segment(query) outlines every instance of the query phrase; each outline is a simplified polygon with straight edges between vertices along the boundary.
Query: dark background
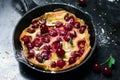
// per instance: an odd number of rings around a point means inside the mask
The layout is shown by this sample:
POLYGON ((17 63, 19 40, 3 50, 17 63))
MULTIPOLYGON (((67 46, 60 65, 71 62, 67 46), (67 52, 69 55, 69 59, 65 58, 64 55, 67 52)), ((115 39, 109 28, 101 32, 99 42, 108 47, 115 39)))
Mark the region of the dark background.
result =
POLYGON ((0 63, 1 61, 0 68, 0 80, 38 80, 36 79, 43 80, 67 80, 65 79, 74 80, 76 79, 81 80, 120 80, 120 50, 119 52, 120 48, 120 1, 118 0, 86 0, 87 2, 85 7, 80 6, 77 0, 33 0, 35 1, 29 0, 25 0, 27 4, 27 5, 24 4, 24 0, 0 0, 0 38, 0 63), (72 72, 63 74, 55 75, 42 74, 33 70, 30 69, 23 64, 18 63, 15 59, 14 54, 12 42, 12 37, 14 29, 17 23, 24 14, 27 11, 38 5, 40 6, 48 4, 50 4, 51 3, 64 3, 72 5, 83 11, 88 13, 92 16, 94 24, 96 30, 97 44, 95 51, 91 59, 80 69, 78 69, 72 72), (92 69, 92 64, 96 62, 102 63, 103 62, 108 58, 110 54, 112 54, 116 61, 114 66, 112 70, 112 75, 109 77, 104 76, 102 73, 95 73, 92 69), (37 5, 35 4, 36 2, 37 4, 37 5))

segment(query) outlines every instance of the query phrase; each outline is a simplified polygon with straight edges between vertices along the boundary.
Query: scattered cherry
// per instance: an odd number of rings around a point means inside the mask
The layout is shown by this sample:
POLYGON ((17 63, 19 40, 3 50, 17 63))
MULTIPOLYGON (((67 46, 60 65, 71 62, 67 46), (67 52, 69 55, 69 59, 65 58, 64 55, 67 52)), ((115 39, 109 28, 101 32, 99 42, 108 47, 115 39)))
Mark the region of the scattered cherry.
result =
POLYGON ((93 66, 93 70, 97 72, 100 72, 101 71, 101 67, 99 63, 95 63, 93 66))
POLYGON ((50 42, 50 40, 48 36, 47 37, 43 37, 42 40, 43 42, 48 43, 50 42))
POLYGON ((85 46, 86 41, 84 40, 82 40, 78 42, 78 47, 81 48, 85 46))
POLYGON ((24 35, 21 39, 23 42, 24 40, 25 45, 26 44, 30 42, 30 38, 32 37, 24 35))
POLYGON ((86 28, 86 26, 81 26, 79 30, 79 31, 81 34, 84 33, 84 32, 86 28))
POLYGON ((103 74, 107 76, 109 76, 111 73, 111 69, 110 68, 106 66, 106 67, 103 68, 103 74))
POLYGON ((86 6, 86 0, 78 0, 79 4, 82 6, 86 6))
POLYGON ((35 39, 32 43, 35 47, 39 47, 43 44, 39 38, 35 38, 35 39))
POLYGON ((79 29, 80 27, 80 22, 75 22, 74 25, 75 28, 79 29))
POLYGON ((68 33, 70 33, 70 37, 73 38, 77 36, 75 31, 73 30, 68 33))
POLYGON ((44 51, 47 51, 47 54, 51 54, 50 53, 51 46, 50 45, 46 45, 43 47, 44 51))
POLYGON ((47 51, 42 51, 41 55, 43 59, 48 60, 49 59, 49 55, 47 51))
POLYGON ((44 34, 49 32, 48 29, 48 28, 45 24, 41 24, 40 29, 41 27, 41 34, 44 34))
POLYGON ((73 64, 76 60, 76 58, 74 57, 70 57, 69 60, 69 64, 73 64))
POLYGON ((46 24, 46 20, 44 19, 43 19, 40 21, 42 22, 40 23, 45 25, 46 24))
POLYGON ((60 32, 60 36, 64 36, 68 33, 67 32, 66 30, 60 30, 59 34, 60 32))
POLYGON ((58 21, 55 23, 55 27, 57 27, 57 28, 62 26, 64 24, 62 22, 58 21))
POLYGON ((62 48, 62 44, 58 41, 55 41, 55 43, 54 41, 52 45, 55 49, 62 48))
POLYGON ((62 48, 58 48, 56 51, 56 52, 59 57, 63 57, 65 53, 65 52, 62 48))
POLYGON ((66 35, 62 38, 64 38, 64 40, 68 42, 70 40, 70 36, 68 35, 66 35))
POLYGON ((54 37, 58 35, 56 30, 55 29, 51 29, 49 32, 50 35, 54 37))
POLYGON ((29 50, 28 51, 28 58, 33 58, 35 53, 35 51, 31 49, 29 50))
POLYGON ((54 61, 52 62, 51 63, 51 67, 54 67, 52 68, 56 67, 56 62, 54 61))
POLYGON ((36 59, 38 62, 42 63, 43 61, 43 57, 39 54, 37 54, 36 59))
POLYGON ((34 33, 35 31, 35 29, 33 28, 28 28, 27 31, 29 33, 34 33))
POLYGON ((66 14, 64 18, 65 21, 69 21, 70 17, 69 19, 69 14, 66 14))
POLYGON ((65 23, 64 29, 69 31, 72 30, 73 26, 72 24, 67 23, 66 25, 65 23))
POLYGON ((26 46, 29 50, 30 49, 34 48, 34 45, 30 42, 26 44, 26 46))
POLYGON ((57 61, 57 65, 59 68, 63 68, 65 65, 66 64, 64 60, 62 59, 61 59, 57 61))
POLYGON ((70 16, 69 18, 71 18, 69 20, 70 24, 74 25, 75 20, 74 16, 70 16))
POLYGON ((32 28, 38 28, 39 26, 40 25, 36 22, 35 22, 33 23, 32 24, 32 28))

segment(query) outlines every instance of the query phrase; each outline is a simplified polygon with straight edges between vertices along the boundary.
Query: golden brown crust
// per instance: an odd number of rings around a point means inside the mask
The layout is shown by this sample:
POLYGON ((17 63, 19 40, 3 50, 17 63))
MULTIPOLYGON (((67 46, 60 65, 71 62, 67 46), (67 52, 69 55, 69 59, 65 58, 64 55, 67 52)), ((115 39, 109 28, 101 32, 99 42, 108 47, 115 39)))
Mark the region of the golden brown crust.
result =
MULTIPOLYGON (((23 48, 23 52, 25 56, 26 59, 32 64, 38 67, 41 67, 45 69, 46 70, 57 72, 58 71, 67 69, 75 66, 79 64, 85 59, 89 52, 91 48, 90 43, 90 39, 89 41, 90 34, 88 32, 88 27, 83 20, 78 18, 73 14, 64 10, 60 10, 62 11, 50 12, 48 12, 41 16, 32 20, 32 22, 38 21, 39 23, 42 19, 46 19, 46 25, 49 26, 54 26, 56 21, 58 21, 58 20, 62 22, 64 24, 67 22, 64 20, 64 16, 67 14, 74 16, 77 21, 80 22, 81 25, 83 25, 87 26, 86 29, 83 34, 78 34, 77 29, 74 29, 77 33, 78 36, 76 37, 79 37, 73 40, 74 44, 74 45, 69 47, 70 50, 68 53, 66 51, 65 55, 66 65, 62 68, 57 67, 53 68, 50 65, 51 60, 52 60, 54 59, 48 60, 44 61, 46 62, 41 63, 37 61, 35 57, 31 58, 26 57, 28 56, 27 52, 28 54, 28 50, 24 44, 24 43, 21 39, 24 35, 28 35, 33 37, 32 38, 33 41, 36 34, 39 30, 40 29, 36 29, 35 33, 31 34, 27 32, 27 29, 33 26, 32 25, 31 23, 30 26, 23 30, 23 31, 20 36, 20 40, 21 44, 23 48), (78 60, 74 63, 72 64, 69 64, 68 60, 70 57, 70 51, 74 51, 77 50, 78 50, 77 43, 77 42, 81 40, 85 40, 86 41, 85 45, 84 49, 85 47, 85 50, 82 56, 76 59, 78 60)), ((68 49, 64 46, 68 45, 67 46, 71 45, 69 43, 63 42, 63 49, 68 49)), ((55 53, 52 57, 52 58, 57 57, 55 53)), ((57 60, 60 58, 54 58, 57 60)), ((50 44, 53 42, 51 41, 49 44, 50 44)), ((34 50, 36 49, 35 47, 34 50)), ((37 55, 36 53, 35 56, 37 55)))

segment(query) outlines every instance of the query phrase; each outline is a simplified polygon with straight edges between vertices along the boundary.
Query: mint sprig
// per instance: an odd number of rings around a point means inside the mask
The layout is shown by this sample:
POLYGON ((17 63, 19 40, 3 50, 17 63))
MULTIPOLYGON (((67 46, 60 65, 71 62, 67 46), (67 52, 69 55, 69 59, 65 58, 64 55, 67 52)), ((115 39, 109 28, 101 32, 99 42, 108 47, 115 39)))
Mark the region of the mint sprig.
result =
POLYGON ((70 37, 70 41, 69 41, 72 46, 73 44, 72 37, 71 39, 70 37))
POLYGON ((110 58, 108 62, 108 67, 111 68, 113 64, 114 65, 115 64, 115 60, 113 56, 111 55, 110 54, 110 58))

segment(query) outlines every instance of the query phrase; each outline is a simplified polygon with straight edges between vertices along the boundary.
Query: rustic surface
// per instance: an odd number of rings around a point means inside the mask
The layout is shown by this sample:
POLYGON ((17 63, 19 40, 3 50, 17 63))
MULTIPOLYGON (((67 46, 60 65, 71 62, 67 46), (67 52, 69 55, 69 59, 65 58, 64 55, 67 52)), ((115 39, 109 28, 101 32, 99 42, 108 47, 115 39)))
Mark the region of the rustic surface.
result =
POLYGON ((90 61, 93 63, 96 61, 101 63, 102 62, 106 60, 109 56, 111 53, 116 60, 116 62, 113 69, 112 70, 112 74, 110 77, 106 77, 101 73, 94 73, 91 67, 92 65, 86 66, 83 71, 79 71, 79 68, 78 70, 73 72, 66 75, 67 74, 53 75, 50 76, 46 74, 41 74, 38 72, 33 71, 24 65, 17 62, 14 56, 13 46, 12 41, 13 32, 15 27, 17 23, 25 12, 33 7, 35 7, 31 1, 27 0, 26 0, 28 4, 28 8, 25 8, 20 1, 16 0, 0 0, 0 38, 0 63, 1 61, 0 68, 0 80, 35 80, 39 79, 46 80, 52 79, 50 80, 64 80, 66 76, 66 79, 73 80, 77 79, 80 80, 120 80, 120 55, 120 10, 120 1, 118 0, 87 0, 87 5, 86 7, 82 7, 78 4, 77 0, 33 0, 37 2, 38 3, 36 4, 41 6, 50 3, 56 3, 54 2, 65 3, 70 4, 77 7, 77 8, 89 13, 93 18, 94 23, 97 33, 97 46, 95 51, 93 57, 94 60, 90 61))

